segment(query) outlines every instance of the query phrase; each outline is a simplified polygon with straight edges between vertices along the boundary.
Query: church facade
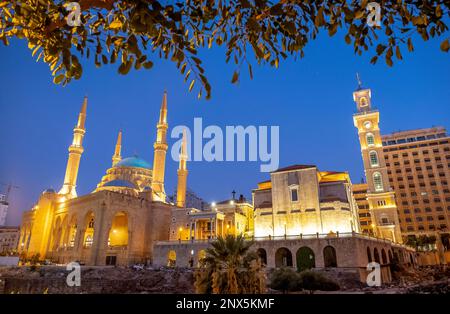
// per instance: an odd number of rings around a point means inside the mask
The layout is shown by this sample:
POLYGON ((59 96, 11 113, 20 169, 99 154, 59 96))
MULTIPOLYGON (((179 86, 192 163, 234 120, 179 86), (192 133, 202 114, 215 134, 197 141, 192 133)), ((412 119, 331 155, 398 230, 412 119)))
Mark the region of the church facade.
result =
MULTIPOLYGON (((112 164, 93 192, 79 197, 76 191, 77 176, 83 151, 83 140, 86 130, 85 126, 87 107, 87 97, 84 100, 73 135, 73 141, 69 148, 69 154, 63 186, 59 192, 49 189, 44 191, 34 207, 23 215, 19 245, 19 250, 29 257, 39 254, 40 259, 47 259, 57 263, 66 263, 74 261, 89 265, 127 265, 137 263, 148 263, 152 261, 153 246, 155 242, 168 239, 171 214, 176 205, 167 202, 164 185, 166 153, 168 147, 166 139, 168 127, 167 120, 167 94, 164 92, 157 128, 157 138, 154 144, 154 155, 153 166, 137 156, 122 158, 121 152, 122 144, 122 131, 119 132, 112 160, 112 164)), ((179 181, 177 193, 177 205, 184 207, 187 176, 185 150, 183 149, 180 156, 179 181)))

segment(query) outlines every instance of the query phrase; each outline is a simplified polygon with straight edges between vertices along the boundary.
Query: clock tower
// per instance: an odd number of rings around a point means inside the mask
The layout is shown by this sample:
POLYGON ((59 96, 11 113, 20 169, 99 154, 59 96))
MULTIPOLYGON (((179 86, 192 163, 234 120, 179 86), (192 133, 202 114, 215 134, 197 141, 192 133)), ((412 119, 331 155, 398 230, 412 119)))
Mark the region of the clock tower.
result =
POLYGON ((387 169, 385 162, 379 126, 379 111, 372 108, 371 97, 371 90, 363 88, 358 76, 359 87, 353 94, 353 99, 356 103, 357 107, 357 112, 353 116, 354 125, 358 130, 359 139, 360 143, 366 178, 368 185, 367 197, 373 225, 372 226, 374 232, 377 237, 389 239, 398 243, 402 243, 402 240, 395 197, 395 193, 389 184, 387 169))

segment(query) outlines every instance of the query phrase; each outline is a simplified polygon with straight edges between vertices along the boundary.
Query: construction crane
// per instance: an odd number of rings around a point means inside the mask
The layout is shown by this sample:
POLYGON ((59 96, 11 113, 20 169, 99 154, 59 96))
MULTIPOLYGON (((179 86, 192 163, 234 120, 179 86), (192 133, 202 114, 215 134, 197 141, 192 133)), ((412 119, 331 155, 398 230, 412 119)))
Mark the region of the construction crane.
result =
POLYGON ((0 183, 2 185, 8 187, 6 188, 5 201, 7 202, 9 201, 9 197, 12 189, 19 189, 19 186, 16 186, 11 183, 7 184, 3 183, 0 183))

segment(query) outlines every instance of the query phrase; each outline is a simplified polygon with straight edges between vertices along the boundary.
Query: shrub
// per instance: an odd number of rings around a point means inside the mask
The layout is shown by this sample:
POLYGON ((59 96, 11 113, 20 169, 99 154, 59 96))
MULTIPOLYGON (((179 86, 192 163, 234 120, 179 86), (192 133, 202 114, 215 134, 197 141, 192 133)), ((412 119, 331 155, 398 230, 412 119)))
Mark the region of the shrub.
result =
POLYGON ((274 271, 271 277, 270 288, 281 291, 286 294, 289 291, 300 291, 301 289, 300 278, 298 273, 293 270, 289 268, 282 268, 274 271))
POLYGON ((339 284, 320 273, 312 271, 304 271, 299 274, 299 279, 300 287, 305 290, 309 290, 311 294, 314 290, 331 291, 336 291, 340 289, 339 284))

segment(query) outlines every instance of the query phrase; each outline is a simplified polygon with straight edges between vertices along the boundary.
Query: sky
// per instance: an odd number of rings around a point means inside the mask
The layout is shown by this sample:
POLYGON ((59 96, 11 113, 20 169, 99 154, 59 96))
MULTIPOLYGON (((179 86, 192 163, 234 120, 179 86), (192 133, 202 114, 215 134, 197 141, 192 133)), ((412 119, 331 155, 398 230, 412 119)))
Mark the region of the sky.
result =
MULTIPOLYGON (((206 50, 203 54, 204 68, 213 88, 211 100, 198 100, 195 93, 190 93, 174 64, 154 58, 154 67, 150 70, 131 71, 127 76, 117 75, 117 64, 98 69, 89 61, 84 63, 83 77, 65 87, 53 84, 48 66, 42 62, 36 63, 25 41, 13 41, 9 47, 0 47, 0 193, 10 183, 18 187, 11 190, 7 225, 19 225, 23 211, 31 208, 43 190, 48 188, 61 189, 68 155, 67 149, 72 140, 72 133, 84 96, 89 98, 84 145, 77 185, 77 194, 82 195, 92 192, 110 166, 118 130, 123 129, 122 157, 136 155, 152 163, 156 128, 163 91, 168 91, 168 118, 169 128, 179 125, 193 126, 194 117, 202 117, 203 125, 234 126, 280 126, 280 167, 295 164, 315 164, 321 170, 348 171, 354 183, 359 183, 364 174, 359 144, 352 117, 357 108, 351 96, 357 85, 355 74, 359 71, 364 87, 372 89, 372 104, 380 110, 382 133, 435 126, 450 128, 450 68, 449 55, 440 51, 439 46, 441 39, 424 42, 420 39, 415 40, 415 52, 409 53, 403 48, 403 61, 395 63, 392 69, 382 63, 370 64, 371 53, 355 56, 351 46, 345 44, 342 34, 338 34, 332 38, 323 35, 308 44, 303 59, 282 61, 278 70, 267 66, 253 66, 253 81, 244 70, 238 85, 230 84, 235 65, 225 63, 225 55, 221 49, 206 50)), ((189 162, 188 186, 208 202, 230 199, 232 190, 251 199, 251 192, 259 182, 269 178, 269 174, 260 172, 260 162, 203 162, 189 162)), ((176 187, 176 171, 178 164, 167 155, 166 166, 166 191, 170 194, 176 187)), ((169 138, 169 150, 175 139, 169 138)))

